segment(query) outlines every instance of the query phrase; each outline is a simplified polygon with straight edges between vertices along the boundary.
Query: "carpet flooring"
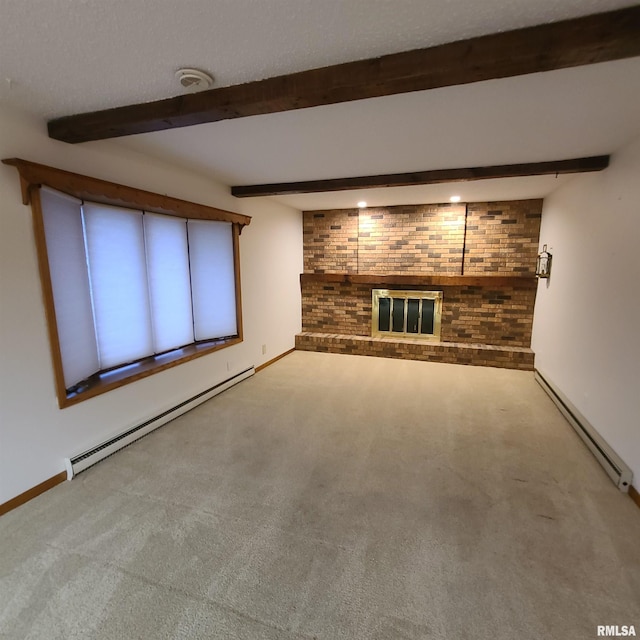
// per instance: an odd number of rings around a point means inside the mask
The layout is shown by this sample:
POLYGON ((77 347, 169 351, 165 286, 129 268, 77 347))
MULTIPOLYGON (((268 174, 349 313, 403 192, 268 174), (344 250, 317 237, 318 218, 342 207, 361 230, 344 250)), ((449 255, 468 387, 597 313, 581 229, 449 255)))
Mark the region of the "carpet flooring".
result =
POLYGON ((640 636, 640 509, 616 488, 528 372, 295 351, 285 358, 69 481, 0 518, 0 638, 7 639, 323 639, 579 640, 597 638, 597 625, 633 625, 640 636))

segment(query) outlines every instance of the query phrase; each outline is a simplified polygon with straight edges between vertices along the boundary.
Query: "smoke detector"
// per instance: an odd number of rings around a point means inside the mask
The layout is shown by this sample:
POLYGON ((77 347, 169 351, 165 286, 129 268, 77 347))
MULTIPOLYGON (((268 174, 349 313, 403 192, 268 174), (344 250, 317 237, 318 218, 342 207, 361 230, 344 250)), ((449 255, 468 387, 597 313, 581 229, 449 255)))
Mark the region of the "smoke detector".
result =
POLYGON ((191 68, 182 68, 177 71, 175 75, 182 86, 189 92, 196 92, 209 89, 213 84, 213 78, 208 74, 200 70, 191 68))

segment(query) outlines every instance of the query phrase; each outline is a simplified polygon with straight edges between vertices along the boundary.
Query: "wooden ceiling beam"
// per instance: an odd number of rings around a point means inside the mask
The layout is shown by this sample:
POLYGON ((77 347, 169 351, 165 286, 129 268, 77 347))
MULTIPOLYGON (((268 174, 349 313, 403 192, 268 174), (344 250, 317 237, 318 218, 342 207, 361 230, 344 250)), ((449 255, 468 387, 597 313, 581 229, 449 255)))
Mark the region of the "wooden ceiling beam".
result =
POLYGON ((472 181, 490 179, 590 172, 603 170, 608 166, 610 157, 605 155, 575 159, 506 165, 449 169, 393 174, 270 184, 235 186, 230 189, 233 196, 240 197, 250 197, 328 192, 348 190, 436 184, 443 183, 472 181))
POLYGON ((58 118, 47 123, 50 137, 72 143, 111 138, 257 115, 470 83, 640 56, 640 5, 614 11, 473 38, 441 45, 310 70, 153 102, 58 118))

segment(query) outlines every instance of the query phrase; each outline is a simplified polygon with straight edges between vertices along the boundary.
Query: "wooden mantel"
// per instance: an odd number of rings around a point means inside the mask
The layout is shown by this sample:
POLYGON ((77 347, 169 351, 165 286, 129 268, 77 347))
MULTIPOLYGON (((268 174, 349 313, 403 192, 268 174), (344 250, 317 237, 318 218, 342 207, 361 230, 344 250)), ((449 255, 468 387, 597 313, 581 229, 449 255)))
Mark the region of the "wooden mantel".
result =
POLYGON ((355 284, 427 286, 461 286, 494 287, 498 288, 507 287, 536 288, 538 279, 534 276, 477 276, 413 275, 373 275, 338 273, 301 273, 300 278, 301 284, 317 282, 355 284))

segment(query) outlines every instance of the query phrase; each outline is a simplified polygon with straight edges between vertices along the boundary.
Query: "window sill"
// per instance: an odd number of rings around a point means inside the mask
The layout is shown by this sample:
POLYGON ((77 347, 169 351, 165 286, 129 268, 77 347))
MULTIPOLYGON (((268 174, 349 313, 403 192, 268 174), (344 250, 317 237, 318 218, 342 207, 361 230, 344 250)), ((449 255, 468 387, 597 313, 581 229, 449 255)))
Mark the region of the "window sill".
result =
POLYGON ((231 338, 194 344, 163 354, 143 359, 137 362, 106 372, 96 374, 90 377, 81 391, 68 393, 63 397, 59 397, 59 405, 61 409, 73 405, 157 373, 216 351, 242 342, 242 338, 237 336, 231 338))

